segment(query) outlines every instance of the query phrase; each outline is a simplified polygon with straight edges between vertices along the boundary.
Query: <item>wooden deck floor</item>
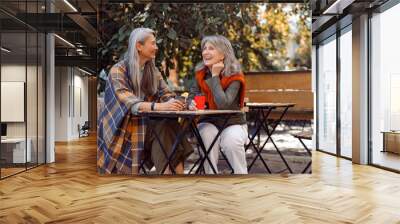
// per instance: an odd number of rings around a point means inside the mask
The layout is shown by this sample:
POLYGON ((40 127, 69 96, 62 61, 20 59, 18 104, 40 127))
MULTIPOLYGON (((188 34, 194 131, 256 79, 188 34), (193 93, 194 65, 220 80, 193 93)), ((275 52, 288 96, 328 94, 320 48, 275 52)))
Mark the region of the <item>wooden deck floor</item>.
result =
POLYGON ((400 223, 400 175, 368 166, 355 165, 348 161, 318 152, 313 153, 313 175, 259 175, 227 177, 127 177, 123 176, 99 177, 96 172, 95 162, 96 158, 96 138, 90 137, 66 144, 57 144, 56 153, 57 163, 40 167, 0 181, 0 223, 173 223, 382 223, 400 223))

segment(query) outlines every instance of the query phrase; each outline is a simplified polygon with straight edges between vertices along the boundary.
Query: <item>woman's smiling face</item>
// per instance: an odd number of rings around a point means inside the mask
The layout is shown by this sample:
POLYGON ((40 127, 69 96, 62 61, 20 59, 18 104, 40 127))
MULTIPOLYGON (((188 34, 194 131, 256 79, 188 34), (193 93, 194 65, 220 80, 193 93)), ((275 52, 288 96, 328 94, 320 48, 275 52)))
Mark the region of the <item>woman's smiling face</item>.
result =
POLYGON ((206 42, 203 49, 202 48, 202 53, 203 61, 204 65, 210 68, 215 64, 222 61, 224 58, 224 57, 223 53, 216 49, 214 45, 213 45, 208 42, 206 42))
POLYGON ((158 48, 156 42, 156 37, 155 39, 154 35, 150 35, 150 36, 146 38, 143 44, 139 42, 137 45, 137 48, 140 56, 147 59, 148 60, 153 59, 157 56, 156 55, 158 48))

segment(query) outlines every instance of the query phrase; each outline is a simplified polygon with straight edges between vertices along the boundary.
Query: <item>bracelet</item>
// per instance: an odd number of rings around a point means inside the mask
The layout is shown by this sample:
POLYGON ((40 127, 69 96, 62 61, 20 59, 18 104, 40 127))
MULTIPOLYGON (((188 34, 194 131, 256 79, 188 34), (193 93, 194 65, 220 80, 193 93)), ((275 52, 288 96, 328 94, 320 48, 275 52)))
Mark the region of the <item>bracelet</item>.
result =
POLYGON ((154 100, 151 104, 151 111, 154 111, 155 107, 155 103, 154 100))

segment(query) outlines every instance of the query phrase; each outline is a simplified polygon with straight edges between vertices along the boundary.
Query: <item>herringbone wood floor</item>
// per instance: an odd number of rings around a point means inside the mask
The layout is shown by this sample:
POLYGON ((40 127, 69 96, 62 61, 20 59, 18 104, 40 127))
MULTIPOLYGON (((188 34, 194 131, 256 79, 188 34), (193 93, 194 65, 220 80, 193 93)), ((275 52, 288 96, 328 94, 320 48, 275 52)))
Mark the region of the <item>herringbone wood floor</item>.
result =
POLYGON ((313 153, 313 175, 267 175, 232 177, 129 177, 118 176, 108 177, 99 177, 95 170, 96 150, 95 138, 91 137, 67 144, 57 144, 57 163, 43 166, 4 180, 0 182, 0 223, 178 223, 374 223, 400 223, 400 175, 368 166, 352 165, 349 161, 337 158, 321 153, 313 153))

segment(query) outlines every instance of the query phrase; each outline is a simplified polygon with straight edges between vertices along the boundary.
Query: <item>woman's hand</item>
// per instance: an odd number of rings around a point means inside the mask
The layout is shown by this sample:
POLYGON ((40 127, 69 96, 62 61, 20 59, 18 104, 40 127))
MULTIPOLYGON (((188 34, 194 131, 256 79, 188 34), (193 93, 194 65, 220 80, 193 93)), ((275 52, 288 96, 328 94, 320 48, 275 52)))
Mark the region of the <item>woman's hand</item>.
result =
POLYGON ((191 102, 189 106, 189 110, 194 111, 196 111, 197 110, 196 103, 194 100, 191 100, 191 102))
POLYGON ((168 101, 163 103, 159 103, 156 107, 156 110, 163 111, 180 111, 185 109, 185 104, 178 100, 172 99, 168 101))
POLYGON ((212 71, 212 76, 218 76, 224 68, 224 64, 222 60, 221 62, 219 62, 213 65, 212 66, 211 73, 212 71))

